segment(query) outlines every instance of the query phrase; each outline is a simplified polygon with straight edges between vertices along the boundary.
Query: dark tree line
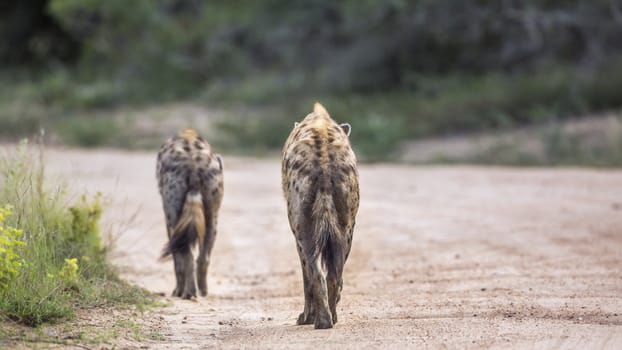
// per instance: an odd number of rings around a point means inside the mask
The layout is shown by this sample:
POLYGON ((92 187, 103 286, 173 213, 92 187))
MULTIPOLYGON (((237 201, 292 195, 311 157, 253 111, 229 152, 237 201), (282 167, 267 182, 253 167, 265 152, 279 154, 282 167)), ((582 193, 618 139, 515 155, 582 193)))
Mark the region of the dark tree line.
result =
POLYGON ((73 1, 54 13, 49 10, 54 0, 5 0, 0 3, 0 60, 9 67, 16 64, 36 65, 60 61, 70 66, 88 57, 92 65, 109 64, 112 70, 150 71, 144 67, 153 64, 159 72, 169 69, 189 72, 189 76, 205 79, 226 76, 240 76, 271 68, 285 72, 300 71, 312 73, 321 85, 339 89, 365 90, 409 85, 408 76, 414 74, 443 74, 453 72, 522 71, 545 65, 566 64, 588 71, 612 59, 618 59, 622 49, 622 2, 613 0, 533 1, 506 0, 494 1, 477 0, 347 1, 318 0, 205 2, 196 0, 108 1, 100 3, 73 1))
POLYGON ((69 63, 75 62, 79 58, 81 47, 81 42, 73 37, 71 33, 61 26, 57 18, 53 18, 48 11, 49 0, 5 0, 0 3, 0 61, 10 64, 25 64, 40 63, 46 61, 59 61, 69 63))

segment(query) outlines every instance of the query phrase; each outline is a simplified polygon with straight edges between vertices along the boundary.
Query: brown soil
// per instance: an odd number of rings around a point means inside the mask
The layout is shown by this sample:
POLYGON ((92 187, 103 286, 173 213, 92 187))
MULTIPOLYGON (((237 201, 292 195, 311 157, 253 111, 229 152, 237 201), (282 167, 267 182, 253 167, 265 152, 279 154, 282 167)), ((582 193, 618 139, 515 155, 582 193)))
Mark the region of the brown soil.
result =
POLYGON ((128 280, 164 295, 171 305, 144 316, 157 319, 162 338, 145 342, 118 344, 123 347, 194 349, 199 348, 514 348, 537 349, 543 348, 622 349, 622 170, 528 169, 485 167, 414 167, 390 165, 361 165, 361 203, 351 255, 347 263, 338 324, 331 330, 314 330, 312 326, 294 325, 303 304, 301 274, 293 237, 289 231, 280 185, 280 161, 225 157, 225 196, 221 211, 219 229, 208 277, 209 296, 190 302, 169 297, 174 281, 172 261, 157 262, 158 253, 166 240, 161 204, 155 181, 155 153, 132 153, 117 151, 54 150, 46 152, 48 175, 64 178, 76 190, 100 191, 112 198, 103 222, 118 233, 113 259, 128 280))

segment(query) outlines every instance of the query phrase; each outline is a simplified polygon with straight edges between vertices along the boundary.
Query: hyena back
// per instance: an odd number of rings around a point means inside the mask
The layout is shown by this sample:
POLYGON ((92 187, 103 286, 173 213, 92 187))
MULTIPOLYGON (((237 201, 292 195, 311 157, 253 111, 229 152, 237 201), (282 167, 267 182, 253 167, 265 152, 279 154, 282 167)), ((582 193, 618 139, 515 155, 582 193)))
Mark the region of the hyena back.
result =
POLYGON ((223 195, 223 168, 221 156, 212 153, 211 146, 192 129, 185 129, 164 143, 158 152, 156 173, 160 194, 162 198, 169 241, 163 249, 162 258, 172 254, 176 278, 176 286, 173 292, 174 296, 189 299, 196 296, 196 283, 202 296, 207 294, 206 276, 212 249, 216 235, 217 218, 223 195), (195 275, 192 248, 199 243, 195 285, 195 275))
POLYGON ((314 324, 316 328, 331 328, 337 321, 336 305, 339 301, 343 283, 342 276, 344 265, 350 251, 355 218, 359 204, 359 190, 356 158, 348 140, 350 124, 337 124, 329 115, 321 104, 316 103, 313 112, 305 117, 301 123, 296 123, 283 148, 282 171, 282 185, 287 203, 289 223, 295 237, 302 268, 305 300, 304 310, 299 316, 297 324, 314 324))

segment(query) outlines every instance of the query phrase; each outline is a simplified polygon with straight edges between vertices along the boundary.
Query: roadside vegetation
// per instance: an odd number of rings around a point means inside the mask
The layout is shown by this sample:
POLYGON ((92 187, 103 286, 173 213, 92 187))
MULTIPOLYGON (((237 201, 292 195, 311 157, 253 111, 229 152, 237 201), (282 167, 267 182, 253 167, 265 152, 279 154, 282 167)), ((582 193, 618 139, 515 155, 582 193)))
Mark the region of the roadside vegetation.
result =
POLYGON ((110 307, 122 308, 131 307, 139 311, 152 304, 154 299, 147 291, 131 285, 120 279, 117 272, 107 259, 109 248, 102 239, 99 223, 104 204, 101 194, 73 196, 63 184, 51 184, 46 181, 42 162, 43 150, 34 150, 24 142, 17 150, 3 150, 0 160, 0 325, 0 347, 2 342, 19 341, 20 337, 12 337, 10 324, 34 327, 72 319, 76 311, 110 307))
MULTIPOLYGON (((202 130, 223 152, 259 155, 279 150, 294 121, 306 116, 315 100, 322 101, 337 120, 353 123, 352 140, 362 161, 399 161, 403 143, 418 139, 504 132, 516 129, 564 124, 568 120, 618 111, 622 108, 622 25, 622 8, 610 1, 497 2, 411 1, 283 1, 219 3, 188 0, 137 0, 129 12, 124 1, 47 0, 31 11, 55 22, 60 31, 52 33, 45 27, 29 31, 31 46, 26 40, 10 47, 0 46, 0 56, 10 64, 0 71, 0 138, 13 139, 34 134, 45 128, 50 141, 86 147, 108 146, 136 148, 157 146, 157 123, 148 130, 141 123, 151 117, 141 112, 180 103, 218 112, 202 130)), ((617 165, 619 151, 614 144, 599 150, 599 162, 586 161, 584 157, 541 157, 539 161, 499 159, 500 164, 535 164, 617 165)), ((27 13, 17 1, 6 10, 7 22, 27 13)), ((576 144, 579 152, 587 152, 581 138, 561 142, 576 144)), ((495 164, 494 151, 485 159, 495 164)), ((16 42, 10 34, 6 32, 6 42, 16 42)))
MULTIPOLYGON (((499 74, 490 74, 485 76, 436 79, 422 79, 422 85, 417 92, 391 91, 361 94, 352 93, 325 95, 319 93, 312 98, 301 94, 299 98, 293 97, 280 106, 268 86, 253 92, 263 97, 239 95, 235 90, 227 96, 224 92, 214 100, 227 100, 235 111, 235 100, 260 100, 265 102, 256 109, 242 108, 235 117, 231 115, 217 123, 218 131, 213 134, 215 138, 231 148, 252 149, 274 149, 283 145, 282 135, 288 135, 294 122, 309 113, 314 99, 321 100, 336 119, 353 124, 352 141, 364 161, 393 161, 399 159, 400 146, 404 141, 450 136, 505 132, 530 126, 546 126, 559 138, 565 138, 566 134, 560 129, 554 132, 551 126, 561 126, 566 122, 597 111, 617 110, 622 104, 622 98, 610 92, 622 90, 622 60, 593 76, 585 77, 560 69, 543 70, 533 74, 516 77, 509 77, 499 74)), ((603 160, 611 156, 612 163, 619 163, 619 145, 611 143, 612 149, 603 148, 603 160)), ((580 135, 567 142, 573 142, 579 150, 583 146, 580 135)), ((577 157, 576 164, 595 165, 577 157)), ((516 164, 532 164, 527 159, 516 164)), ((241 93, 250 94, 254 93, 249 89, 241 93)), ((491 163, 495 163, 493 157, 487 157, 491 163)), ((565 157, 565 164, 573 160, 565 157)))

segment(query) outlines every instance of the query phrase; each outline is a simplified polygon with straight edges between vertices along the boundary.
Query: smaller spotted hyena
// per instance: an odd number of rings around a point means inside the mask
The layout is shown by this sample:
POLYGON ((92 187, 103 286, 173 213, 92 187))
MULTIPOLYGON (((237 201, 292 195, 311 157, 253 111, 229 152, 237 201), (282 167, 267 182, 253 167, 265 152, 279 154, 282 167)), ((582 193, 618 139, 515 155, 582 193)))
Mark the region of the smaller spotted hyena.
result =
POLYGON ((221 156, 212 154, 211 146, 192 129, 185 129, 178 134, 165 142, 160 149, 157 158, 157 176, 159 191, 162 198, 169 240, 162 253, 162 258, 173 254, 176 284, 172 295, 188 299, 196 296, 196 290, 192 249, 198 241, 199 247, 197 260, 196 281, 202 297, 207 294, 206 277, 212 248, 216 237, 217 217, 223 195, 223 164, 221 156))
POLYGON ((359 204, 359 194, 358 175, 355 155, 349 142, 350 124, 336 124, 321 104, 316 103, 313 112, 305 117, 301 123, 296 123, 283 148, 282 171, 282 185, 287 203, 289 223, 295 237, 298 251, 302 266, 305 302, 304 309, 297 320, 297 324, 314 324, 315 328, 331 328, 337 321, 336 305, 339 301, 343 283, 342 278, 343 269, 351 248, 352 236, 359 204))

